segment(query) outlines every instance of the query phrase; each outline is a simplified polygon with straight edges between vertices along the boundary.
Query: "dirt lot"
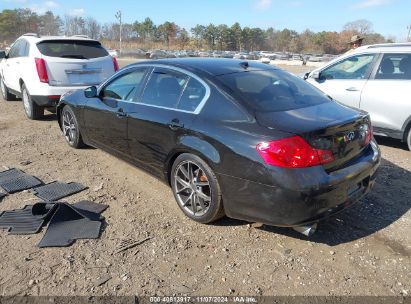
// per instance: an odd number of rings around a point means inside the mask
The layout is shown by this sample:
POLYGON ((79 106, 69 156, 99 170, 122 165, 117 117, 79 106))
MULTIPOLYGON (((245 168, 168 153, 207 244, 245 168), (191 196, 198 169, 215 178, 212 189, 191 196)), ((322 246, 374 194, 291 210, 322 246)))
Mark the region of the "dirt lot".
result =
MULTIPOLYGON (((49 115, 42 121, 30 121, 25 118, 21 101, 5 102, 0 99, 0 171, 4 166, 20 168, 46 182, 57 180, 69 182, 74 181, 85 184, 89 189, 66 199, 71 202, 87 199, 110 205, 105 214, 107 224, 100 239, 77 241, 72 247, 40 249, 36 247, 43 234, 28 236, 12 236, 0 231, 0 295, 167 295, 178 294, 201 295, 384 295, 411 295, 411 192, 409 187, 411 178, 411 153, 405 150, 405 146, 393 140, 378 139, 383 153, 383 160, 375 190, 355 206, 344 213, 321 224, 317 233, 308 240, 290 229, 263 226, 259 228, 240 221, 224 219, 213 225, 202 225, 185 218, 176 204, 169 188, 149 175, 99 150, 93 149, 73 150, 66 145, 54 115, 49 115), (141 240, 148 236, 153 238, 135 248, 121 253, 114 253, 123 239, 141 240)), ((37 201, 31 193, 26 192, 7 196, 0 202, 0 211, 19 208, 37 201)))

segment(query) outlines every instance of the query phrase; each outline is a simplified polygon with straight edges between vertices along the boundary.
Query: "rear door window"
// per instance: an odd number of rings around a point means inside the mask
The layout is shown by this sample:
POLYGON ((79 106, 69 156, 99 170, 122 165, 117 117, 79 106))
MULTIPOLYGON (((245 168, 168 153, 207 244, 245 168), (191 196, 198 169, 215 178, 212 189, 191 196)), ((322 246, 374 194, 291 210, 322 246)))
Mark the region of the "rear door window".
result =
POLYGON ((179 72, 172 70, 161 68, 155 68, 147 84, 142 97, 141 103, 161 107, 169 108, 173 109, 177 108, 183 91, 187 84, 189 76, 179 72))
POLYGON ((384 54, 382 59, 376 72, 375 79, 396 79, 411 80, 411 54, 384 54))
POLYGON ((79 59, 90 59, 95 58, 104 57, 109 55, 107 51, 100 43, 96 41, 78 40, 49 40, 45 41, 42 41, 37 44, 37 46, 41 54, 52 57, 68 58, 79 59))
POLYGON ((22 40, 17 40, 12 46, 8 54, 8 58, 15 58, 20 56, 20 49, 22 48, 23 44, 22 40))
POLYGON ((180 101, 178 102, 177 109, 179 109, 187 111, 194 112, 204 98, 206 94, 206 88, 197 80, 193 78, 190 78, 182 96, 181 97, 180 101))

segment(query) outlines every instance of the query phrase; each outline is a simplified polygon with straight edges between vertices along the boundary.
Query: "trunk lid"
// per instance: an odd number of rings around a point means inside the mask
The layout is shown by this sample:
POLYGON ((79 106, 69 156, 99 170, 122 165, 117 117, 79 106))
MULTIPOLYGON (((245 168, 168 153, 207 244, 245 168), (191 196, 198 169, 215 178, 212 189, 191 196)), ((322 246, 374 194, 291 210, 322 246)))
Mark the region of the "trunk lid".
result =
POLYGON ((279 112, 256 112, 256 119, 260 124, 269 128, 284 131, 291 132, 304 138, 312 147, 323 150, 331 150, 335 159, 331 162, 323 165, 325 169, 331 171, 342 167, 362 152, 367 146, 367 135, 371 127, 369 117, 367 113, 347 107, 335 102, 330 102, 314 106, 279 112))

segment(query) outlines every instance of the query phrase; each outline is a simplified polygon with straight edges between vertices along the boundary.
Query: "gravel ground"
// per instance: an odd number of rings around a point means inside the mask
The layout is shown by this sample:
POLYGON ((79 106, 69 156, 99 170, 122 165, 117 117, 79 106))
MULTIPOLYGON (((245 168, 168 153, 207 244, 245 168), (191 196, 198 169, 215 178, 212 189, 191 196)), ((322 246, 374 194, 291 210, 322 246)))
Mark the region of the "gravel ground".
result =
MULTIPOLYGON (((0 231, 0 295, 171 295, 175 294, 206 295, 411 295, 411 211, 411 193, 409 189, 411 177, 411 155, 399 141, 377 138, 382 150, 383 160, 375 188, 370 194, 349 210, 321 224, 316 234, 308 239, 289 229, 255 225, 231 219, 223 219, 212 225, 198 224, 184 217, 176 204, 169 188, 149 175, 116 158, 96 149, 72 150, 65 142, 54 116, 50 114, 43 121, 30 121, 25 118, 21 101, 5 102, 0 98, 0 167, 17 167, 47 182, 57 180, 69 182, 76 181, 88 186, 87 190, 66 199, 71 202, 87 199, 110 205, 104 213, 107 223, 100 239, 78 241, 70 247, 40 249, 36 247, 43 234, 27 236, 12 236, 0 231), (121 240, 142 240, 148 237, 152 237, 138 247, 116 254, 121 240)), ((0 204, 0 211, 15 209, 36 202, 36 197, 27 191, 5 197, 0 204)))

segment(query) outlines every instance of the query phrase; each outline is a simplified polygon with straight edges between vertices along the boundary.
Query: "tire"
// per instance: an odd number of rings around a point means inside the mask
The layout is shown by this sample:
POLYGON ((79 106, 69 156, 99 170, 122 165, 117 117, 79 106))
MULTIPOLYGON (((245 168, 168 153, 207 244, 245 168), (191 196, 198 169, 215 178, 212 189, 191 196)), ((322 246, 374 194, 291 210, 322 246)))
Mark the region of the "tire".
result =
POLYGON ((217 220, 225 215, 223 207, 222 197, 220 187, 217 178, 212 170, 202 159, 197 156, 192 154, 185 153, 178 156, 173 164, 171 172, 171 185, 173 193, 178 205, 187 217, 195 221, 202 223, 210 223, 217 220))
POLYGON ((409 151, 411 151, 411 126, 410 129, 408 131, 407 139, 407 143, 409 151))
POLYGON ((62 110, 60 117, 61 121, 62 131, 66 141, 71 147, 78 149, 84 147, 85 145, 82 139, 81 133, 78 122, 74 113, 74 112, 70 106, 66 105, 62 110))
POLYGON ((4 82, 4 81, 1 77, 0 82, 0 86, 2 94, 3 99, 6 101, 11 101, 16 99, 16 96, 10 93, 7 87, 4 82))
POLYGON ((41 119, 44 115, 44 108, 36 104, 32 99, 24 83, 21 88, 22 99, 24 108, 27 118, 31 119, 32 120, 37 120, 41 119))

